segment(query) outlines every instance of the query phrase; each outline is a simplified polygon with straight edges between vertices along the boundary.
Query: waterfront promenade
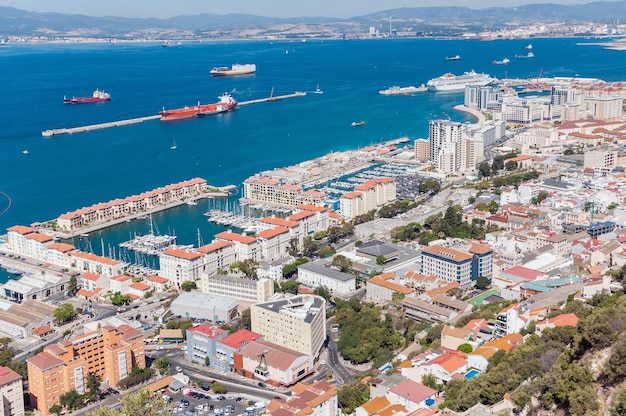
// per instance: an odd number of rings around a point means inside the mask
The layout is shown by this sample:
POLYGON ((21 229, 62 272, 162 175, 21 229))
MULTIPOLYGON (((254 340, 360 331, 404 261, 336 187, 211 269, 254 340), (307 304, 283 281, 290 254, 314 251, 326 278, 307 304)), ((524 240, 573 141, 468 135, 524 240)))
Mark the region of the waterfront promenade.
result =
POLYGON ((481 124, 485 122, 486 118, 484 114, 478 110, 472 109, 462 104, 460 104, 453 107, 454 110, 465 112, 470 114, 476 118, 477 120, 475 124, 481 124))

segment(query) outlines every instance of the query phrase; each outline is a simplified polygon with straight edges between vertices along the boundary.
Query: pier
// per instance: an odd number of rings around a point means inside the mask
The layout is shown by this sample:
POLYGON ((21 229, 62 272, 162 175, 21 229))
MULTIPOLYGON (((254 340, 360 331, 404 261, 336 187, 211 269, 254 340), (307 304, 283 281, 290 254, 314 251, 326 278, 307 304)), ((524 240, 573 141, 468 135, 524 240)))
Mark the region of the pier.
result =
MULTIPOLYGON (((147 121, 159 119, 161 115, 151 115, 153 116, 148 116, 123 120, 96 124, 71 128, 50 129, 42 131, 42 136, 46 138, 64 134, 70 134, 86 132, 108 128, 135 124, 147 121)), ((266 102, 277 101, 285 99, 306 96, 306 92, 301 92, 299 91, 289 94, 274 96, 272 91, 269 97, 245 101, 239 102, 237 106, 242 106, 266 102)))
POLYGON ((140 123, 145 121, 154 120, 160 118, 160 115, 155 115, 153 116, 149 116, 130 119, 118 121, 103 123, 72 128, 65 128, 44 130, 42 133, 42 137, 50 137, 63 134, 70 134, 79 133, 102 129, 113 127, 123 126, 128 125, 140 123))

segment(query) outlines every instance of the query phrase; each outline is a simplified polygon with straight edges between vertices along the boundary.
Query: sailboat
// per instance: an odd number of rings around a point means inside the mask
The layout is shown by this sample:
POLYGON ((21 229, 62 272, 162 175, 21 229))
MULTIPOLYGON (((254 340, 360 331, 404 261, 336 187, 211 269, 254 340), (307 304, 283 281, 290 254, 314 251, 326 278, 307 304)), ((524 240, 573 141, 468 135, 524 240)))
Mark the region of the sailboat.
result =
POLYGON ((318 83, 316 89, 314 92, 316 94, 323 94, 323 92, 320 88, 318 83))
POLYGON ((173 143, 170 147, 171 150, 175 150, 177 147, 175 140, 176 139, 173 139, 173 143))

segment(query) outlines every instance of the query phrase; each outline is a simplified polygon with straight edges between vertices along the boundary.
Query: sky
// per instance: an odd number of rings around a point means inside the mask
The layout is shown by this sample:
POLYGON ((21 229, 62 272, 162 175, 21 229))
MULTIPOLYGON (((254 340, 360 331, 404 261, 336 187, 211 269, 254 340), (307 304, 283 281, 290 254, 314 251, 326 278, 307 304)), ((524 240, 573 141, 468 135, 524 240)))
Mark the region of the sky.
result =
POLYGON ((232 13, 241 13, 272 17, 291 17, 320 16, 346 18, 391 9, 405 7, 459 6, 477 9, 489 7, 512 7, 528 4, 546 3, 571 5, 576 4, 584 4, 597 0, 475 0, 471 1, 467 0, 221 0, 184 0, 180 1, 168 0, 0 0, 0 6, 7 6, 35 12, 53 12, 71 14, 81 14, 93 16, 146 17, 164 18, 186 14, 211 13, 221 15, 232 13))

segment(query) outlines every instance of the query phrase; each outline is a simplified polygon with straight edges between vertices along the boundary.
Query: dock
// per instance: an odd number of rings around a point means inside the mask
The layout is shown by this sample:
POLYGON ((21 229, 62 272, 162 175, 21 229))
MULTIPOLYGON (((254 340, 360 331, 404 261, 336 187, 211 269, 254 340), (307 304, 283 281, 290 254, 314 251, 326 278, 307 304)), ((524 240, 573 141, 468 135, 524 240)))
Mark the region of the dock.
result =
POLYGON ((306 96, 306 92, 302 92, 298 91, 290 94, 275 96, 272 94, 268 97, 259 99, 251 100, 238 103, 238 106, 241 106, 253 104, 265 102, 277 101, 279 100, 298 97, 306 96))
MULTIPOLYGON (((49 129, 41 132, 42 136, 46 138, 64 134, 70 134, 87 132, 95 130, 141 123, 141 122, 159 119, 161 115, 151 115, 153 116, 148 116, 123 120, 70 128, 49 129)), ((285 99, 306 96, 306 92, 301 92, 299 91, 289 94, 274 96, 272 91, 269 97, 245 101, 239 102, 237 106, 242 106, 266 102, 277 101, 285 99)))
POLYGON ((140 123, 145 121, 154 120, 160 118, 160 115, 152 115, 154 116, 149 116, 117 121, 97 124, 78 127, 73 128, 69 128, 51 129, 42 131, 42 137, 50 137, 63 134, 68 134, 79 133, 102 129, 108 128, 128 125, 140 123))

